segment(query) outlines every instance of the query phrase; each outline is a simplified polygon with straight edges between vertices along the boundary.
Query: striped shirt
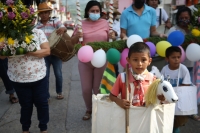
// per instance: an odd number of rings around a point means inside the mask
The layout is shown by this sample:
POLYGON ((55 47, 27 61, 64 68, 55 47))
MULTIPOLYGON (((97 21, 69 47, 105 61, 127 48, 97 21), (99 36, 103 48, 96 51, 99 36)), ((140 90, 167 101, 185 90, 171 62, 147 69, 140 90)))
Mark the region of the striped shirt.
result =
POLYGON ((42 24, 40 21, 36 24, 36 28, 39 29, 41 29, 45 34, 47 38, 49 37, 52 32, 56 29, 60 28, 61 27, 65 27, 62 23, 62 22, 57 19, 52 19, 52 18, 45 24, 47 25, 42 24))

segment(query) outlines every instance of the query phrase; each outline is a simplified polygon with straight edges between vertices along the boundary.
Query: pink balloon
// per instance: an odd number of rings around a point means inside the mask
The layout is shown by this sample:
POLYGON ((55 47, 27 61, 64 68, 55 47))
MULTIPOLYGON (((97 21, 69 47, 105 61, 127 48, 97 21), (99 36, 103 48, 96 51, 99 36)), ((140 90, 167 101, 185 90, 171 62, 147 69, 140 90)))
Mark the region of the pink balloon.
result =
POLYGON ((126 48, 122 51, 121 56, 120 62, 121 66, 124 66, 122 67, 126 68, 127 60, 126 59, 128 56, 129 49, 127 48, 126 48))
POLYGON ((79 49, 78 54, 78 58, 80 61, 85 63, 91 61, 93 57, 94 51, 93 53, 93 48, 91 46, 87 45, 83 46, 79 49))
POLYGON ((182 55, 181 56, 181 62, 183 62, 185 60, 186 56, 184 49, 180 46, 178 46, 181 50, 182 55))

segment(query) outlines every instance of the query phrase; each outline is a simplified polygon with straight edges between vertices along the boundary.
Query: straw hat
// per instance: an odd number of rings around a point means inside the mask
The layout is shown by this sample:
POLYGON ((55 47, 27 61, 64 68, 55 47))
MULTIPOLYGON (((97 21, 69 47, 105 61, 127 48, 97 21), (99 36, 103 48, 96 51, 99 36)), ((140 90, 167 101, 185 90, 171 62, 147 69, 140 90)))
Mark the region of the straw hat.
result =
POLYGON ((43 2, 39 4, 38 8, 38 12, 48 11, 52 11, 52 8, 48 6, 46 2, 43 2))
POLYGON ((116 9, 114 9, 113 12, 114 13, 117 15, 121 15, 121 13, 116 9))

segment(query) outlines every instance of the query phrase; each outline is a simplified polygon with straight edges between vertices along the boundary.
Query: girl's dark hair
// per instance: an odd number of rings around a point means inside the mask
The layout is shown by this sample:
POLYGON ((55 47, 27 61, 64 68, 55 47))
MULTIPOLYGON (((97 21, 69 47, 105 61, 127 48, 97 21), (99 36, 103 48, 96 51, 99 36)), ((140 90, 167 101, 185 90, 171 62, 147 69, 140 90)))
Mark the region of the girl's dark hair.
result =
POLYGON ((91 7, 96 6, 98 6, 100 10, 100 16, 102 12, 102 8, 100 2, 99 2, 95 0, 92 0, 88 2, 86 6, 85 11, 84 18, 89 18, 88 11, 89 11, 91 7))
POLYGON ((185 12, 189 12, 188 13, 190 17, 190 23, 192 19, 192 16, 191 9, 187 7, 184 6, 184 7, 179 8, 176 15, 176 24, 179 24, 179 15, 180 17, 181 13, 185 12))
POLYGON ((172 47, 168 47, 166 50, 165 55, 168 59, 170 55, 175 52, 178 52, 182 55, 181 49, 179 47, 175 46, 170 46, 172 47))
POLYGON ((147 46, 149 45, 147 45, 143 42, 137 42, 132 45, 131 46, 128 53, 128 58, 130 58, 133 53, 142 53, 147 52, 149 57, 151 57, 150 50, 151 49, 147 46))
MULTIPOLYGON (((146 0, 146 4, 149 5, 148 2, 149 4, 149 0, 146 0)), ((160 4, 160 0, 158 0, 158 4, 160 4)))

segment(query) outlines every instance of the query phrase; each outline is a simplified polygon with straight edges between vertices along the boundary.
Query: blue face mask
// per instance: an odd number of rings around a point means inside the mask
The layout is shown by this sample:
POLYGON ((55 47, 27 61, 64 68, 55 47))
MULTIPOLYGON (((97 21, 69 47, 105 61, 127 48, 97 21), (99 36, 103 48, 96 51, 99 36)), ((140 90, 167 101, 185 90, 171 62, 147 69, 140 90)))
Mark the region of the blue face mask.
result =
POLYGON ((100 17, 100 13, 94 14, 96 13, 89 13, 89 18, 93 21, 97 21, 100 17))

